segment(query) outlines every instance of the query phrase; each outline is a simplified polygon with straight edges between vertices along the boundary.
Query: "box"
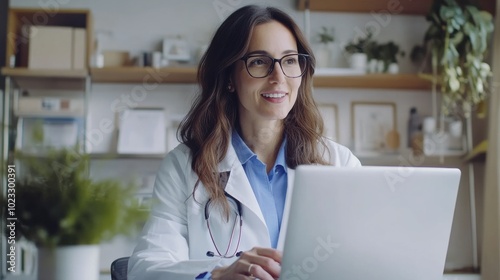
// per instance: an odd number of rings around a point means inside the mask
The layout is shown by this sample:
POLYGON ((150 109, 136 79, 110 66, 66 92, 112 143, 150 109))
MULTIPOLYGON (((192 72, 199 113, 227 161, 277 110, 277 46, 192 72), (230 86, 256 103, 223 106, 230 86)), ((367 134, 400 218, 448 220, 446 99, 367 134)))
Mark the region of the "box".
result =
POLYGON ((72 58, 73 29, 70 27, 44 26, 29 26, 29 43, 28 64, 28 68, 33 69, 72 69, 72 65, 73 57, 72 58))
POLYGON ((79 116, 83 117, 85 115, 83 98, 55 97, 20 97, 18 101, 18 105, 15 111, 16 116, 43 116, 47 117, 52 116, 52 117, 59 116, 79 116))
POLYGON ((72 52, 72 69, 85 69, 86 67, 86 43, 87 45, 86 38, 86 29, 82 28, 73 28, 72 52))
POLYGON ((115 67, 126 66, 130 65, 130 61, 129 52, 125 51, 114 51, 106 50, 108 51, 103 51, 104 67, 115 67))

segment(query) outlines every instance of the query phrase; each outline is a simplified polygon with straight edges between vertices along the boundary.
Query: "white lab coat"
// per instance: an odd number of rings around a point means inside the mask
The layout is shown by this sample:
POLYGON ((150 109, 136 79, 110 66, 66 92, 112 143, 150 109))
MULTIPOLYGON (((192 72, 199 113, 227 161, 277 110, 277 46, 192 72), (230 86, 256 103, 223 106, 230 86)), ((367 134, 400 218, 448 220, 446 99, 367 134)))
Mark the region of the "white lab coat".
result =
MULTIPOLYGON (((235 261, 236 257, 229 259, 206 256, 207 251, 216 251, 208 231, 204 216, 204 209, 208 196, 202 184, 197 187, 195 202, 192 195, 193 189, 198 177, 192 170, 190 152, 186 145, 181 144, 168 154, 162 163, 156 179, 153 195, 153 200, 157 202, 152 206, 151 215, 143 230, 128 266, 128 280, 192 280, 199 274, 205 271, 212 271, 215 267, 228 265, 235 261)), ((226 192, 241 202, 243 223, 238 251, 247 251, 256 246, 261 247, 272 247, 264 218, 249 181, 232 145, 230 145, 226 156, 219 166, 219 172, 231 171, 226 186, 226 192)), ((359 160, 345 147, 326 139, 329 149, 329 153, 325 155, 325 159, 335 166, 361 166, 359 160)), ((234 222, 231 218, 227 223, 222 219, 214 219, 212 215, 219 216, 217 212, 210 215, 210 226, 218 247, 221 251, 225 252, 234 222)), ((287 169, 288 181, 287 197, 278 248, 282 247, 286 226, 286 215, 292 190, 294 170, 287 169)))

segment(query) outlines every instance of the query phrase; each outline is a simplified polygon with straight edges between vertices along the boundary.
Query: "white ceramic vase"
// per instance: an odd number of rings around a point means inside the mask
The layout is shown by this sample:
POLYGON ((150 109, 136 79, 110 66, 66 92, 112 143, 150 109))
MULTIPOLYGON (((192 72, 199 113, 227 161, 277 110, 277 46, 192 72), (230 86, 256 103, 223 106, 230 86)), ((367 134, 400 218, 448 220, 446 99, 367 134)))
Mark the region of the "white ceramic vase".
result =
POLYGON ((376 72, 380 73, 384 73, 385 63, 383 60, 378 60, 377 63, 377 70, 376 72))
POLYGON ((331 54, 331 50, 328 44, 321 44, 316 50, 315 54, 316 62, 316 68, 329 68, 330 66, 331 54))
POLYGON ((388 69, 388 73, 393 74, 398 74, 399 72, 399 66, 398 64, 393 62, 394 63, 389 64, 388 69))
POLYGON ((378 63, 378 60, 373 58, 369 60, 367 70, 368 73, 377 73, 378 71, 377 67, 378 63))
POLYGON ((74 246, 62 246, 51 249, 52 248, 38 248, 38 280, 93 280, 99 280, 99 245, 76 245, 74 246))
POLYGON ((350 67, 353 69, 360 70, 366 72, 367 70, 367 55, 364 53, 355 53, 350 55, 350 67))

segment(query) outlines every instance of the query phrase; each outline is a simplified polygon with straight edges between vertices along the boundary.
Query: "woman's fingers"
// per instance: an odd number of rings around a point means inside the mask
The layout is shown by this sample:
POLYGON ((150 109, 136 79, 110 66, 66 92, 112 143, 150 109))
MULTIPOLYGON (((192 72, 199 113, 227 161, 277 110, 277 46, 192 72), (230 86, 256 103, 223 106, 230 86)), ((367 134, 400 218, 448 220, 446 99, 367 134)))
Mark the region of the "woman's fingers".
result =
POLYGON ((251 250, 242 253, 239 259, 228 267, 219 268, 212 270, 212 279, 221 280, 229 279, 230 280, 249 279, 272 280, 279 278, 281 270, 281 265, 280 265, 282 256, 281 252, 271 248, 264 248, 256 247, 251 250))
POLYGON ((281 268, 281 253, 275 249, 265 248, 255 248, 247 252, 243 252, 240 258, 246 261, 250 264, 253 264, 253 266, 249 265, 248 268, 251 274, 256 277, 262 279, 274 279, 280 276, 281 268))

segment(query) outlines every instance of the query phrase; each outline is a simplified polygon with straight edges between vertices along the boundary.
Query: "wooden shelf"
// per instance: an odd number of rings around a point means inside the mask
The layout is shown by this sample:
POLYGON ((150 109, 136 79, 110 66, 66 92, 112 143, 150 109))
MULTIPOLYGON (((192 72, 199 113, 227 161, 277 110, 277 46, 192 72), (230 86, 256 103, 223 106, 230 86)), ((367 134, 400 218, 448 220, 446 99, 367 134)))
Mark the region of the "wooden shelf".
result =
POLYGON ((404 166, 437 167, 448 166, 453 165, 462 165, 462 157, 457 155, 423 155, 419 157, 413 156, 411 149, 407 148, 401 148, 397 153, 387 154, 381 153, 377 155, 365 155, 357 153, 353 150, 354 153, 358 158, 364 166, 404 166))
MULTIPOLYGON (((372 0, 331 1, 318 0, 297 0, 297 8, 302 11, 306 9, 308 3, 310 11, 342 12, 365 13, 383 13, 399 14, 418 15, 426 15, 429 11, 434 0, 402 1, 372 0)), ((495 13, 495 1, 487 0, 478 0, 479 7, 488 11, 494 15, 495 13)))
POLYGON ((149 83, 147 84, 156 83, 195 83, 197 79, 196 78, 197 69, 194 67, 169 67, 163 68, 141 67, 108 67, 104 68, 91 68, 90 72, 93 83, 149 83))
MULTIPOLYGON (((93 83, 196 83, 196 73, 197 69, 194 67, 170 67, 157 69, 149 67, 110 67, 108 68, 91 68, 90 73, 93 83)), ((313 83, 315 87, 356 88, 415 89, 430 89, 431 83, 428 81, 419 77, 415 74, 370 74, 368 75, 338 76, 327 75, 315 76, 313 83)))
POLYGON ((466 155, 463 160, 468 162, 471 161, 483 161, 485 160, 488 147, 488 143, 487 140, 483 140, 483 141, 474 147, 473 150, 466 155))
POLYGON ((88 72, 86 69, 76 70, 64 70, 42 69, 32 69, 20 67, 16 68, 3 67, 1 70, 3 76, 18 77, 43 78, 72 78, 83 79, 88 76, 88 72))
POLYGON ((431 82, 421 78, 415 74, 369 74, 365 75, 343 76, 315 76, 313 82, 314 87, 323 87, 346 88, 362 88, 385 89, 414 89, 418 90, 429 89, 431 88, 431 82))
POLYGON ((22 89, 61 89, 81 91, 85 91, 88 77, 88 70, 84 69, 78 70, 72 70, 32 69, 17 67, 19 68, 11 68, 5 67, 1 69, 2 75, 8 77, 22 89))
POLYGON ((133 159, 155 159, 160 160, 164 158, 166 154, 128 154, 106 153, 90 153, 89 155, 91 159, 96 160, 112 160, 133 159))

